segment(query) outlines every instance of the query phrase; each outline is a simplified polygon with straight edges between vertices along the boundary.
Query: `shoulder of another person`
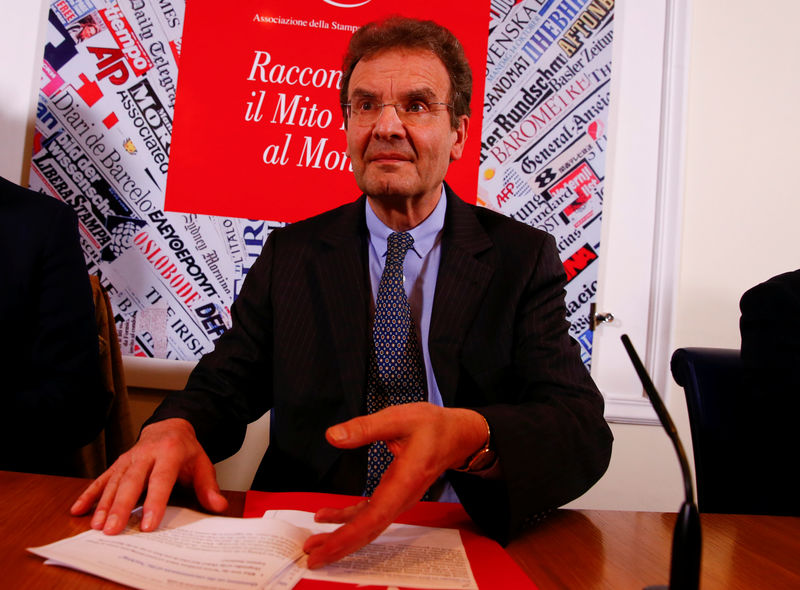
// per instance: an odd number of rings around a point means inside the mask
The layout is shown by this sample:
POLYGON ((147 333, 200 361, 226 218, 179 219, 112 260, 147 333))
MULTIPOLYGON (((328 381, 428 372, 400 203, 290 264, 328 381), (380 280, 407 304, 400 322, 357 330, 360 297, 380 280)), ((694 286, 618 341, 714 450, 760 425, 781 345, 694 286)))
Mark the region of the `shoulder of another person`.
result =
POLYGON ((794 271, 783 273, 768 280, 765 284, 770 284, 787 290, 787 291, 796 295, 800 295, 800 269, 794 271))
POLYGON ((767 305, 779 304, 790 305, 795 302, 800 306, 800 269, 775 276, 747 290, 742 296, 740 303, 741 311, 748 311, 754 308, 767 305))
POLYGON ((48 241, 55 236, 61 236, 66 232, 71 232, 74 227, 77 241, 77 216, 71 207, 65 203, 51 196, 21 187, 9 182, 4 181, 1 188, 2 196, 0 200, 0 224, 4 229, 4 233, 18 236, 25 241, 34 241, 38 243, 41 239, 48 241))

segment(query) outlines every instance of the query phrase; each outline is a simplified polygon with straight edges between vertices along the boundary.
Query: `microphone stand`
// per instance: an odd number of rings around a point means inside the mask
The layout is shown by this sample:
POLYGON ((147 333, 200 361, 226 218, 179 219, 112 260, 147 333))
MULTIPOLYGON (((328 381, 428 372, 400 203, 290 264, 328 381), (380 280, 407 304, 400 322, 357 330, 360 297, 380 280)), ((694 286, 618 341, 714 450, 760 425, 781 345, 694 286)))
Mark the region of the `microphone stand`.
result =
POLYGON ((702 541, 701 538, 701 525, 697 506, 694 499, 694 490, 688 462, 684 449, 672 420, 661 398, 658 394, 645 368, 641 362, 628 336, 623 334, 621 339, 647 395, 651 402, 662 425, 673 444, 680 464, 683 478, 685 497, 676 520, 673 537, 669 586, 648 586, 644 590, 698 590, 699 584, 702 541))

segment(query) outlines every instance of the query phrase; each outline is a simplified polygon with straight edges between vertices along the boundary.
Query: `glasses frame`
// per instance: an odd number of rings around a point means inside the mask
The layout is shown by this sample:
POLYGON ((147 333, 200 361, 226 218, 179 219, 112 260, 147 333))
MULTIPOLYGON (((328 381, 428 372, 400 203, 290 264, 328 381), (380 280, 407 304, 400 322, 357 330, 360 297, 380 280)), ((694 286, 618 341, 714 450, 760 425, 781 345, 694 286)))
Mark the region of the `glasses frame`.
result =
MULTIPOLYGON (((367 122, 359 122, 359 117, 352 117, 352 102, 341 104, 346 121, 354 121, 360 126, 366 127, 374 125, 378 120, 382 114, 384 107, 389 106, 394 107, 398 118, 405 124, 414 124, 414 119, 419 115, 428 115, 440 112, 431 110, 421 113, 412 113, 406 110, 405 106, 401 103, 382 103, 374 106, 380 107, 375 109, 376 114, 374 120, 367 122), (411 116, 406 120, 407 114, 411 116)), ((429 102, 428 106, 437 105, 441 105, 449 109, 453 109, 455 105, 444 102, 429 102)))

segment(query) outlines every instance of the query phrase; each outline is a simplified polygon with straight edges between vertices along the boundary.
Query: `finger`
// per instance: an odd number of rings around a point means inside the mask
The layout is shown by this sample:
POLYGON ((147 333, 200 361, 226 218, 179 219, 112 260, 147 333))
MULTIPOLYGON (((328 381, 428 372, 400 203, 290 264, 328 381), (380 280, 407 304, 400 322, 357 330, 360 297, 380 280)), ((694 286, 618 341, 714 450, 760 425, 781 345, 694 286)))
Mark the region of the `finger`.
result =
POLYGON ((326 438, 331 445, 340 448, 356 448, 369 443, 361 425, 358 418, 346 422, 335 425, 327 429, 326 434, 326 438))
POLYGON ((365 499, 358 503, 341 509, 337 508, 326 507, 322 508, 315 513, 314 519, 316 522, 329 523, 343 523, 349 521, 362 510, 366 507, 370 500, 365 499))
POLYGON ((338 560, 368 544, 384 530, 388 524, 365 526, 359 526, 356 520, 342 526, 326 536, 318 539, 309 538, 303 548, 309 553, 307 565, 310 569, 316 569, 338 560))
MULTIPOLYGON (((130 517, 131 512, 138 502, 145 487, 145 483, 153 465, 153 461, 149 459, 135 461, 131 461, 128 467, 119 478, 117 487, 113 497, 113 502, 108 510, 108 515, 102 529, 105 535, 116 535, 124 529, 130 517)), ((112 478, 112 483, 117 478, 112 478)))
POLYGON ((397 514, 373 499, 368 503, 348 522, 323 538, 317 539, 307 543, 309 553, 308 567, 314 569, 336 561, 366 545, 378 536, 392 521, 397 514))
POLYGON ((142 510, 142 518, 140 529, 146 532, 155 530, 163 518, 170 495, 177 479, 180 468, 178 460, 168 455, 160 460, 156 461, 149 476, 146 495, 142 510))
POLYGON ((108 512, 113 504, 115 499, 120 480, 127 468, 127 457, 125 455, 116 461, 108 471, 109 476, 102 491, 101 497, 97 503, 90 525, 94 530, 102 530, 106 523, 108 512))
POLYGON ((428 482, 418 477, 410 477, 404 474, 409 469, 393 469, 391 464, 369 502, 365 501, 345 509, 322 509, 315 516, 315 520, 321 521, 320 517, 329 518, 326 522, 347 522, 341 527, 324 537, 309 538, 303 549, 309 553, 308 568, 315 569, 336 561, 368 544, 383 532, 390 523, 400 514, 414 505, 422 497, 432 481, 428 482))
POLYGON ((370 415, 357 417, 342 423, 330 427, 326 432, 326 437, 331 445, 341 448, 356 448, 378 440, 389 440, 406 436, 412 431, 411 424, 412 420, 419 417, 425 406, 425 411, 430 411, 427 406, 434 407, 429 404, 423 403, 413 403, 400 406, 393 406, 370 415))
POLYGON ((102 493, 111 474, 107 470, 96 479, 83 491, 70 508, 70 513, 75 516, 79 516, 88 512, 102 494, 102 493))
POLYGON ((204 453, 196 459, 193 480, 195 493, 202 506, 213 512, 219 513, 227 509, 228 505, 227 499, 221 494, 217 480, 214 467, 209 458, 204 453))
POLYGON ((331 535, 331 533, 319 533, 307 538, 304 544, 303 549, 304 552, 309 553, 324 543, 325 539, 331 535))

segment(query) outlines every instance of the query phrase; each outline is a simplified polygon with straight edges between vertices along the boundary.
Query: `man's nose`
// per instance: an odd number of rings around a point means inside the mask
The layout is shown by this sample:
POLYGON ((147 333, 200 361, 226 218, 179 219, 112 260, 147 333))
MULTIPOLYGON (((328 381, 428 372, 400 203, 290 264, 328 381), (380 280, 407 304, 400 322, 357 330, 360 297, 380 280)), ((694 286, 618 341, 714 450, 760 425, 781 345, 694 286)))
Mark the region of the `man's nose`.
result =
POLYGON ((394 104, 389 103, 383 105, 380 113, 374 125, 373 132, 376 136, 383 137, 403 137, 405 134, 405 127, 394 104))

